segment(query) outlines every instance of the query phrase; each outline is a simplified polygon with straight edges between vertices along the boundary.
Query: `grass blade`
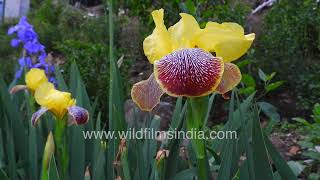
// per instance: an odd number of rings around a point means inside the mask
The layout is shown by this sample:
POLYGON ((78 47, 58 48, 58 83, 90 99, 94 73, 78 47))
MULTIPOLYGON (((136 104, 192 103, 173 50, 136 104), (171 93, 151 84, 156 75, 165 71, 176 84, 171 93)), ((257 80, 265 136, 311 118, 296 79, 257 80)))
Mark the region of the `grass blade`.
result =
POLYGON ((49 169, 49 180, 60 180, 58 171, 55 159, 55 157, 54 155, 51 159, 49 169))
POLYGON ((4 172, 1 168, 0 171, 0 179, 3 180, 9 180, 9 178, 5 172, 5 170, 4 172))
POLYGON ((273 175, 272 168, 271 168, 268 156, 266 149, 265 142, 260 124, 258 112, 257 107, 255 107, 255 114, 253 118, 252 141, 253 152, 254 166, 255 177, 264 177, 264 179, 269 180, 274 180, 273 175))
MULTIPOLYGON (((108 4, 108 8, 109 12, 108 14, 109 28, 109 63, 110 67, 109 72, 110 70, 109 95, 109 112, 108 110, 109 116, 109 130, 119 131, 121 130, 125 130, 126 126, 124 115, 124 109, 122 87, 120 73, 114 57, 114 29, 113 4, 113 0, 109 0, 107 4, 108 4)), ((119 140, 113 139, 109 140, 107 160, 107 171, 108 179, 115 179, 115 174, 114 174, 112 162, 114 161, 119 143, 119 140)))
POLYGON ((276 168, 282 179, 291 180, 297 180, 297 178, 290 168, 287 164, 286 162, 281 156, 277 150, 266 136, 265 137, 265 143, 270 156, 276 168))
POLYGON ((184 170, 178 173, 172 178, 169 180, 181 180, 194 179, 195 176, 197 176, 197 170, 196 168, 192 168, 190 169, 184 170))
MULTIPOLYGON (((83 126, 72 126, 68 128, 69 130, 70 139, 69 140, 70 144, 69 148, 70 162, 72 162, 72 164, 70 164, 70 176, 74 179, 84 179, 85 169, 85 146, 84 139, 82 135, 84 128, 83 126)), ((72 93, 75 97, 77 100, 77 105, 83 107, 83 95, 80 76, 78 69, 75 63, 73 63, 73 67, 71 70, 70 74, 71 78, 69 79, 77 77, 75 82, 71 81, 69 87, 73 90, 72 93)))

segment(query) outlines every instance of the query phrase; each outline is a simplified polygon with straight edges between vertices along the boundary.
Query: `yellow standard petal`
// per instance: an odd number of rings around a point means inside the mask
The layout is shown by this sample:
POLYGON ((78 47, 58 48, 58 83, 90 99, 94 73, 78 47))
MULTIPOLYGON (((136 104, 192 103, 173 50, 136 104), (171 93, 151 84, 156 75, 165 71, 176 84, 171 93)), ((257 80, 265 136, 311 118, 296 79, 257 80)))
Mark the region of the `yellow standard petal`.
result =
POLYGON ((172 51, 172 42, 170 38, 170 36, 166 27, 164 24, 164 20, 163 19, 164 15, 164 11, 165 10, 161 9, 160 10, 156 10, 152 12, 152 16, 156 26, 152 34, 150 35, 144 40, 143 45, 144 52, 148 59, 151 64, 155 63, 153 62, 160 59, 164 56, 168 54, 172 51))
POLYGON ((38 87, 40 85, 43 83, 48 82, 48 80, 45 74, 44 70, 42 70, 37 68, 33 68, 26 74, 25 79, 26 85, 28 89, 34 92, 38 87))
POLYGON ((215 52, 217 57, 221 57, 226 62, 230 62, 239 58, 247 52, 251 45, 255 37, 255 33, 244 35, 244 31, 242 27, 235 23, 224 23, 220 24, 215 22, 208 22, 206 26, 202 31, 198 37, 197 42, 198 47, 211 52, 215 52))
POLYGON ((235 64, 231 63, 225 63, 224 66, 224 72, 221 80, 220 83, 216 89, 217 92, 221 94, 225 94, 227 92, 231 90, 240 83, 241 79, 241 73, 239 68, 235 64))
POLYGON ((196 43, 195 38, 200 32, 200 28, 195 18, 191 15, 184 13, 180 13, 181 18, 179 22, 169 28, 168 30, 171 37, 172 41, 173 50, 177 50, 183 48, 192 48, 196 47, 196 43))
POLYGON ((67 112, 69 107, 75 105, 75 99, 71 99, 71 94, 67 92, 62 92, 55 89, 53 84, 48 82, 42 84, 36 89, 35 94, 35 99, 38 104, 50 110, 53 114, 59 118, 63 118, 67 112))

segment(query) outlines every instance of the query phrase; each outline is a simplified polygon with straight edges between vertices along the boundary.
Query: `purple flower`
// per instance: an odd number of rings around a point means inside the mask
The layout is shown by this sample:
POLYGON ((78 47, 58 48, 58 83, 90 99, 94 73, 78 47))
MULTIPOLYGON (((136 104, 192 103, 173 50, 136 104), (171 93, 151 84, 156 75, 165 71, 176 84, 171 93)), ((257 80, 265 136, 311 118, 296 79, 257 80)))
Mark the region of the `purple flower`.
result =
POLYGON ((10 35, 14 34, 15 32, 17 35, 17 39, 13 39, 11 42, 11 44, 13 47, 17 47, 21 42, 24 44, 24 49, 26 49, 29 54, 35 54, 41 51, 44 51, 44 46, 39 43, 38 36, 36 32, 34 31, 33 26, 28 23, 26 17, 22 17, 17 25, 14 26, 9 28, 8 33, 10 35))
POLYGON ((54 83, 56 86, 56 80, 54 76, 55 69, 54 65, 50 64, 49 65, 46 61, 47 55, 45 50, 45 46, 44 46, 39 42, 37 33, 34 30, 32 25, 28 23, 27 19, 26 17, 22 17, 17 25, 10 27, 8 31, 8 35, 12 35, 16 32, 17 38, 12 39, 10 43, 12 47, 18 47, 20 43, 24 46, 23 47, 26 51, 26 52, 23 57, 18 60, 20 67, 17 71, 15 75, 16 79, 20 78, 21 77, 24 70, 25 69, 36 68, 40 68, 44 70, 45 70, 47 76, 50 82, 54 83), (35 62, 32 61, 31 57, 35 60, 39 60, 35 62))
POLYGON ((16 32, 22 29, 31 29, 34 27, 27 22, 27 19, 24 15, 23 18, 22 16, 18 24, 14 26, 9 28, 8 33, 8 35, 11 35, 16 32))
POLYGON ((29 41, 31 42, 26 42, 24 45, 24 49, 26 49, 29 54, 35 54, 44 50, 45 49, 43 45, 38 42, 33 42, 29 41))
POLYGON ((46 61, 47 55, 44 51, 43 51, 38 58, 39 62, 45 64, 46 63, 45 59, 46 61))
POLYGON ((54 83, 56 83, 57 82, 55 77, 51 76, 49 79, 49 82, 54 83))
POLYGON ((17 72, 16 70, 15 77, 15 79, 17 79, 21 78, 22 74, 24 69, 23 68, 19 68, 17 72))
POLYGON ((19 79, 22 75, 23 72, 25 68, 29 69, 33 66, 32 63, 32 59, 29 57, 23 57, 19 59, 18 62, 20 66, 20 68, 16 71, 15 76, 16 79, 19 79))
POLYGON ((32 66, 32 61, 30 57, 24 57, 26 58, 21 58, 18 60, 19 64, 22 68, 31 68, 32 66))
POLYGON ((50 67, 49 65, 49 70, 53 75, 55 72, 55 67, 56 66, 52 65, 50 67))
POLYGON ((38 41, 38 39, 37 35, 32 28, 27 28, 29 29, 22 29, 18 31, 17 30, 17 35, 20 40, 24 42, 37 41, 38 41))
POLYGON ((15 25, 14 27, 10 27, 7 34, 10 35, 11 35, 17 31, 17 27, 15 25))
POLYGON ((18 39, 12 39, 10 44, 11 44, 12 47, 18 47, 20 43, 20 40, 18 39))

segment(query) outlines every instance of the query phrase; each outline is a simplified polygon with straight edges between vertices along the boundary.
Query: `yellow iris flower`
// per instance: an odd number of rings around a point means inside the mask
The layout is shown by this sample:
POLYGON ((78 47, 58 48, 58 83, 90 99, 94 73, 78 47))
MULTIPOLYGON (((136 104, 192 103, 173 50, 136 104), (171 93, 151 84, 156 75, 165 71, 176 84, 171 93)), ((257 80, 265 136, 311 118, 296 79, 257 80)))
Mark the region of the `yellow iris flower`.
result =
POLYGON ((59 119, 63 119, 68 112, 69 117, 68 124, 85 124, 89 119, 89 114, 87 110, 83 108, 76 106, 76 100, 71 97, 71 93, 67 92, 63 92, 56 89, 53 84, 49 82, 43 69, 33 68, 28 72, 26 74, 25 79, 26 85, 17 85, 10 90, 11 93, 15 93, 21 90, 27 89, 31 91, 34 96, 35 100, 41 107, 38 111, 34 113, 31 119, 32 125, 35 125, 40 118, 45 112, 50 111, 59 119))
POLYGON ((175 97, 185 96, 192 97, 204 96, 214 92, 224 94, 236 86, 241 81, 241 73, 238 67, 231 62, 239 58, 247 52, 251 45, 255 37, 254 33, 245 35, 244 30, 239 24, 229 22, 220 24, 215 22, 208 22, 202 30, 194 17, 185 13, 180 14, 181 20, 167 29, 164 23, 164 10, 160 9, 152 12, 152 16, 155 23, 155 28, 150 36, 145 38, 143 45, 144 52, 150 63, 154 65, 154 73, 146 80, 137 83, 132 87, 131 95, 133 100, 142 110, 151 111, 160 101, 160 97, 165 93, 175 97))
POLYGON ((33 92, 34 92, 34 96, 37 103, 43 107, 44 107, 51 111, 56 116, 60 118, 63 118, 66 113, 68 108, 75 105, 75 100, 71 98, 71 94, 67 92, 63 92, 56 90, 53 84, 49 82, 45 74, 44 70, 36 68, 32 68, 26 75, 25 80, 27 88, 33 92))
POLYGON ((76 100, 71 97, 71 93, 67 92, 63 92, 56 89, 53 84, 49 82, 45 82, 38 86, 35 92, 34 96, 36 101, 41 107, 38 111, 34 113, 31 119, 32 125, 35 125, 43 114, 48 111, 52 112, 59 120, 63 120, 68 113, 68 125, 75 124, 79 125, 87 123, 89 119, 89 114, 87 110, 83 108, 76 105, 76 100))
POLYGON ((68 111, 68 108, 75 105, 76 103, 75 99, 71 98, 71 93, 65 92, 63 92, 56 90, 53 84, 49 82, 47 82, 42 84, 36 89, 35 94, 34 96, 37 103, 43 107, 47 108, 50 111, 56 116, 61 119, 62 118, 63 118, 68 111))

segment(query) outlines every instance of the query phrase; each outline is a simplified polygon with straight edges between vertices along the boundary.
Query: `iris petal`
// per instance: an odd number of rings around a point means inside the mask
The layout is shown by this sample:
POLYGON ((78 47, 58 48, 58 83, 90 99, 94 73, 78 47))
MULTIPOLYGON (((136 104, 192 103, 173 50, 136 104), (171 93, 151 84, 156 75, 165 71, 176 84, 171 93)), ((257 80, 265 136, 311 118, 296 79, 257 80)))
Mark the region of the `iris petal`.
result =
POLYGON ((250 47, 255 37, 255 33, 244 35, 244 31, 242 27, 235 23, 224 23, 220 24, 215 22, 208 22, 206 26, 202 31, 198 37, 197 42, 197 46, 207 51, 214 52, 216 53, 217 57, 221 57, 226 62, 230 62, 239 58, 246 53, 246 52, 250 47))
POLYGON ((54 88, 53 84, 47 82, 43 84, 38 88, 37 89, 35 93, 35 99, 37 102, 39 104, 43 106, 47 104, 47 102, 48 98, 47 98, 54 89, 54 88))
POLYGON ((231 63, 225 63, 224 66, 224 72, 222 78, 222 79, 216 90, 218 92, 222 94, 224 94, 229 91, 231 90, 240 83, 241 79, 241 73, 239 68, 235 64, 231 63))
POLYGON ((173 49, 188 48, 192 48, 196 46, 194 39, 200 31, 200 28, 195 18, 191 15, 184 13, 180 13, 181 18, 179 22, 169 28, 168 30, 172 39, 172 41, 173 49))
POLYGON ((209 53, 202 50, 198 48, 189 48, 176 51, 166 56, 159 61, 156 61, 154 68, 155 77, 157 81, 163 90, 168 94, 175 97, 181 96, 194 97, 207 95, 213 92, 220 82, 223 73, 223 69, 224 65, 222 60, 213 56, 209 53))
POLYGON ((19 43, 20 45, 20 40, 18 39, 12 39, 10 43, 12 47, 18 47, 19 43))
POLYGON ((16 80, 17 79, 21 78, 22 75, 24 70, 23 67, 21 67, 16 71, 15 76, 16 80))
POLYGON ((246 35, 244 39, 240 38, 229 39, 228 41, 222 42, 217 44, 215 48, 216 54, 218 57, 222 57, 224 60, 224 62, 230 62, 239 58, 247 52, 247 51, 250 47, 253 41, 255 34, 248 34, 250 35, 246 35))
POLYGON ((52 112, 59 118, 63 118, 64 116, 67 112, 69 107, 75 105, 75 100, 71 98, 71 94, 67 92, 62 92, 55 89, 53 84, 48 82, 42 84, 36 89, 35 94, 35 99, 38 104, 49 109, 52 112))
POLYGON ((9 35, 11 35, 17 31, 17 30, 16 26, 12 26, 14 27, 10 27, 7 33, 9 35))
POLYGON ((28 89, 27 88, 27 86, 23 85, 18 85, 14 86, 12 89, 11 87, 10 94, 14 94, 20 91, 28 89))
POLYGON ((47 108, 43 107, 42 107, 32 115, 31 122, 32 125, 35 126, 39 120, 41 116, 47 112, 48 110, 47 108))
POLYGON ((43 83, 47 82, 48 80, 46 76, 44 71, 40 69, 36 68, 32 68, 26 75, 25 80, 27 86, 30 90, 34 91, 43 83))
POLYGON ((160 59, 172 51, 171 41, 170 36, 165 25, 164 24, 163 18, 164 14, 164 10, 160 9, 152 12, 152 16, 156 26, 152 34, 150 35, 144 40, 143 45, 144 52, 148 59, 151 64, 155 63, 153 62, 160 59))
POLYGON ((69 118, 69 125, 75 124, 80 125, 87 123, 89 119, 89 112, 85 109, 81 107, 77 106, 71 106, 68 108, 69 118))
POLYGON ((148 79, 137 83, 133 85, 131 92, 131 96, 133 101, 138 105, 141 110, 146 111, 151 111, 160 101, 160 99, 164 92, 163 92, 158 84, 155 79, 153 73, 148 79))

